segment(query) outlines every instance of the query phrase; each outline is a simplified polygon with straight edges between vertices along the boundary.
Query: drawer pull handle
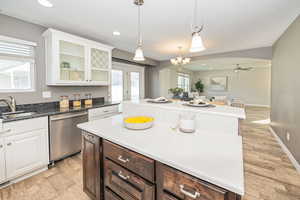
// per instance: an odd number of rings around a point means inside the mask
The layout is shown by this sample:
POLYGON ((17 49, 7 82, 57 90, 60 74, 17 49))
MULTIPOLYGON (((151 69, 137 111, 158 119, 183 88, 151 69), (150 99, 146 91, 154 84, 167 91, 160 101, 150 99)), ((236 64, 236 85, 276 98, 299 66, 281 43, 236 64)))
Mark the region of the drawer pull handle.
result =
POLYGON ((200 193, 196 191, 193 193, 195 194, 193 194, 189 192, 184 189, 184 185, 180 185, 180 192, 189 197, 195 199, 199 197, 200 197, 200 193))
POLYGON ((125 180, 129 179, 131 177, 129 176, 125 176, 121 173, 123 172, 121 170, 118 174, 118 176, 125 180))
POLYGON ((130 161, 128 158, 124 159, 121 155, 118 157, 118 160, 124 163, 126 163, 130 161))
POLYGON ((5 130, 0 130, 0 134, 11 132, 11 129, 7 129, 5 130))
POLYGON ((7 145, 7 146, 11 146, 12 144, 10 141, 7 145))
POLYGON ((0 149, 3 148, 3 145, 0 145, 0 149))

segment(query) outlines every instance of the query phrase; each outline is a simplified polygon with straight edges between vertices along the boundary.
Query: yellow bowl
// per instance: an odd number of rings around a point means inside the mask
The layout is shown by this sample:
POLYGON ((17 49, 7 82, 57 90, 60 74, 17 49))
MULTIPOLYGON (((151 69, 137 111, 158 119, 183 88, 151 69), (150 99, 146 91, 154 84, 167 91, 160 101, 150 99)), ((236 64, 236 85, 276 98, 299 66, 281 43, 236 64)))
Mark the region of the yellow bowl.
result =
POLYGON ((130 117, 124 118, 124 126, 129 129, 138 130, 148 129, 148 128, 152 127, 154 120, 154 118, 145 116, 133 116, 135 117, 130 117))

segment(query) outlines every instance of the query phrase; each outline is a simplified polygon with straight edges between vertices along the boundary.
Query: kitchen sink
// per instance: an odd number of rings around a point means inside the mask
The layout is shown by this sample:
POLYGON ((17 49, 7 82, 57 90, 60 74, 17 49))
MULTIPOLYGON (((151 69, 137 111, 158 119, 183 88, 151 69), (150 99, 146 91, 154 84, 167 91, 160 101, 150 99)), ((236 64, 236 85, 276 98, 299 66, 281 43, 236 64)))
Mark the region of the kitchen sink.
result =
POLYGON ((7 113, 3 113, 1 117, 4 119, 14 119, 19 118, 32 116, 32 115, 36 114, 36 112, 32 112, 18 111, 19 112, 7 113))

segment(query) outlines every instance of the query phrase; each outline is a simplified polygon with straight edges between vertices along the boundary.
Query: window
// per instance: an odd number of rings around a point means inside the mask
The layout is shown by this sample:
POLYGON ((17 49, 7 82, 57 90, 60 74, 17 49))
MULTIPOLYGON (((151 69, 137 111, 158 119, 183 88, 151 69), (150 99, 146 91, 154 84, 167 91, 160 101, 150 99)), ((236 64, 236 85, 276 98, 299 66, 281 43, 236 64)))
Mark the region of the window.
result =
POLYGON ((0 92, 19 92, 34 91, 34 68, 35 64, 34 59, 34 49, 35 43, 28 42, 7 37, 0 36, 0 92))
POLYGON ((180 73, 177 74, 177 78, 178 84, 177 82, 177 87, 181 88, 185 91, 183 92, 189 92, 190 88, 190 78, 188 74, 180 73))

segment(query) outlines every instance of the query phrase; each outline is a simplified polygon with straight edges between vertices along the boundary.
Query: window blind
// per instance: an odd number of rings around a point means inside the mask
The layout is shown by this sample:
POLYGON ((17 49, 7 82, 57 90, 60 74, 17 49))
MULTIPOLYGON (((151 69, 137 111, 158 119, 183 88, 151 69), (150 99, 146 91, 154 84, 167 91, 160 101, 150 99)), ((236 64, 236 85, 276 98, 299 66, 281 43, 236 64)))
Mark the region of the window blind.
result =
POLYGON ((182 73, 178 73, 177 72, 178 76, 180 76, 184 77, 189 78, 189 74, 182 73))
POLYGON ((29 58, 33 58, 34 56, 34 47, 29 45, 17 44, 9 42, 0 41, 0 54, 7 56, 13 56, 29 58))

